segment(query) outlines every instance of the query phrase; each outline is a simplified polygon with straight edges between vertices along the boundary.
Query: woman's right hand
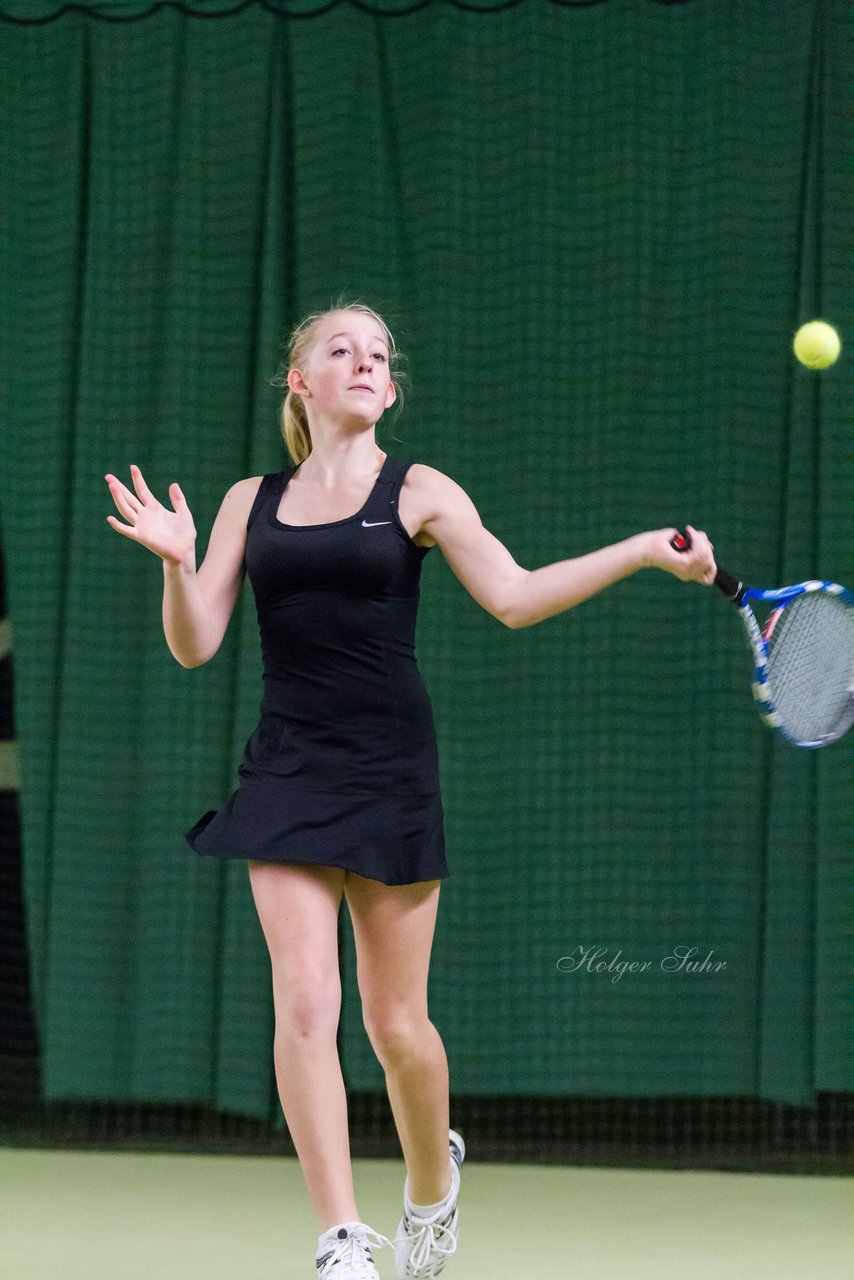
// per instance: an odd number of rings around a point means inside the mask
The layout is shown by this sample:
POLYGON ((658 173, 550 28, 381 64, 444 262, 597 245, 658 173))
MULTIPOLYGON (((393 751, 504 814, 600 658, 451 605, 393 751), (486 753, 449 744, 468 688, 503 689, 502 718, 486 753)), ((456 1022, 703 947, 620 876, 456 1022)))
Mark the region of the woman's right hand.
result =
POLYGON ((175 511, 168 511, 154 496, 148 488, 138 467, 131 463, 130 470, 136 494, 132 492, 113 475, 107 474, 105 478, 118 511, 129 523, 124 525, 111 514, 106 519, 116 531, 146 547, 164 560, 181 564, 189 554, 194 554, 196 532, 191 512, 177 483, 170 484, 169 495, 175 511))

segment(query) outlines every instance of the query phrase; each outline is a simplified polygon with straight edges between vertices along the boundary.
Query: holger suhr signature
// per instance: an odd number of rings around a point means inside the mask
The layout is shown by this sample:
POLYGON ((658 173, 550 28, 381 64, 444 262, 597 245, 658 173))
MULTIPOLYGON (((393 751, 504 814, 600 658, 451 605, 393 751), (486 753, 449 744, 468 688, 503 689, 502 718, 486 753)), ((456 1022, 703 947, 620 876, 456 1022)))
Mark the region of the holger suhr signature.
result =
POLYGON ((560 958, 557 962, 558 971, 569 973, 584 972, 595 974, 609 974, 612 982, 616 983, 627 973, 645 973, 656 967, 666 973, 718 973, 726 969, 728 963, 724 960, 715 958, 714 949, 709 949, 705 956, 700 960, 700 949, 695 946, 675 946, 669 953, 658 960, 622 960, 622 949, 618 950, 609 957, 609 949, 604 947, 585 947, 578 945, 571 954, 560 958))

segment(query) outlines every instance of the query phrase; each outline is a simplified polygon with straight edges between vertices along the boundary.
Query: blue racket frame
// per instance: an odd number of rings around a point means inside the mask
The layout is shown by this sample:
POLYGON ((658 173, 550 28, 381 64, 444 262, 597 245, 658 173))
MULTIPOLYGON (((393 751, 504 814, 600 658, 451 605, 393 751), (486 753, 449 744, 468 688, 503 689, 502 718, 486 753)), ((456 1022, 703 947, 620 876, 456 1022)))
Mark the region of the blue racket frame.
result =
MULTIPOLYGON (((753 657, 754 671, 752 690, 760 717, 769 726, 777 730, 792 745, 807 748, 819 748, 839 739, 854 722, 854 673, 848 687, 848 703, 833 732, 823 735, 819 740, 807 741, 794 737, 787 729, 775 706, 772 683, 769 678, 767 637, 771 634, 785 608, 795 600, 809 593, 824 592, 839 599, 849 608, 854 608, 854 593, 837 583, 824 580, 809 580, 783 588, 761 589, 748 587, 718 564, 714 585, 738 609, 753 657), (778 608, 771 613, 762 629, 749 604, 750 600, 777 604, 778 608)), ((685 553, 691 546, 691 536, 685 528, 678 528, 670 544, 679 553, 685 553)))
POLYGON ((794 600, 808 593, 823 592, 838 598, 849 607, 854 608, 854 594, 838 583, 821 580, 809 580, 784 588, 768 590, 740 586, 736 606, 744 627, 753 656, 754 668, 752 690, 760 717, 768 725, 777 730, 793 745, 806 748, 819 748, 839 738, 854 721, 854 688, 849 689, 849 709, 834 732, 815 741, 803 741, 791 736, 778 715, 768 674, 768 647, 766 637, 776 625, 784 608, 794 600), (770 616, 763 629, 759 624, 749 604, 750 600, 767 603, 776 603, 780 606, 770 616))

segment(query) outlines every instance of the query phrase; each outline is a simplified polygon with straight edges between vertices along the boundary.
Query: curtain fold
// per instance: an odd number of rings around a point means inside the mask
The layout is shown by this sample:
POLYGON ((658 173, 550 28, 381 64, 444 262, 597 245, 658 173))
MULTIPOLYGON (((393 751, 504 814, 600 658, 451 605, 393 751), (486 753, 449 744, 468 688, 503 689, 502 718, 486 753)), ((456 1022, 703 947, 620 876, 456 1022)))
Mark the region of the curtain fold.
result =
MULTIPOLYGON (((850 145, 843 52, 852 17, 846 5, 781 0, 771 24, 762 3, 634 3, 581 6, 529 3, 489 16, 434 4, 395 24, 348 4, 295 23, 258 4, 210 23, 168 6, 137 22, 94 22, 78 10, 55 22, 3 24, 0 70, 11 106, 2 142, 4 415, 1 490, 16 668, 28 926, 48 1097, 199 1102, 263 1117, 275 1113, 268 963, 243 864, 215 867, 190 853, 181 833, 227 796, 261 701, 257 625, 248 583, 217 658, 194 672, 177 667, 162 639, 160 563, 109 529, 105 475, 137 463, 158 497, 179 480, 197 521, 200 561, 219 502, 235 480, 286 466, 272 378, 291 325, 344 290, 384 312, 409 359, 413 387, 403 418, 378 429, 384 449, 445 470, 471 494, 485 522, 527 569, 585 552, 638 530, 687 520, 710 531, 723 561, 761 585, 822 574, 851 582, 850 360, 816 376, 793 363, 791 332, 817 311, 851 332, 843 160, 850 145)), ((812 754, 776 742, 754 716, 739 624, 713 594, 644 572, 561 617, 517 633, 504 630, 472 602, 435 551, 425 564, 417 654, 437 712, 451 875, 443 890, 429 995, 459 1092, 628 1096, 741 1094, 797 1103, 850 1086, 844 984, 852 740, 812 754), (558 967, 579 949, 649 966, 618 979, 591 966, 558 967), (725 966, 696 972, 663 963, 682 946, 725 966)), ((382 1088, 383 1078, 361 1025, 352 937, 344 930, 342 1056, 352 1088, 382 1088)))

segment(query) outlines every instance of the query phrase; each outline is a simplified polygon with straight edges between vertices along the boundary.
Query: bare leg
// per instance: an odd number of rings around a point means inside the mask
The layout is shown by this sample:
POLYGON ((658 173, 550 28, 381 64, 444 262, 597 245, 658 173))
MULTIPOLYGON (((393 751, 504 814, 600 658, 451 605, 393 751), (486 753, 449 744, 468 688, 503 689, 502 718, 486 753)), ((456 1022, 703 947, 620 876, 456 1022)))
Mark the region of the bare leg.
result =
POLYGON ((449 1155, 449 1072, 443 1043, 427 1012, 427 979, 441 881, 393 887, 347 872, 344 890, 352 918, 357 954, 357 969, 366 1030, 385 1074, 390 1101, 407 1168, 407 1191, 411 1202, 428 1206, 444 1199, 451 1187, 449 1155))
POLYGON ((258 914, 271 956, 275 1013, 274 1061, 279 1094, 287 1125, 295 1146, 321 1234, 337 1223, 360 1220, 355 1201, 350 1152, 346 1096, 336 1042, 342 996, 338 966, 337 923, 345 872, 339 868, 253 862, 249 864, 250 880, 258 914))

